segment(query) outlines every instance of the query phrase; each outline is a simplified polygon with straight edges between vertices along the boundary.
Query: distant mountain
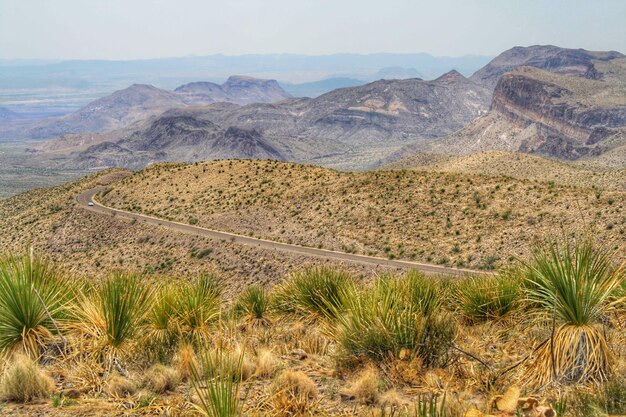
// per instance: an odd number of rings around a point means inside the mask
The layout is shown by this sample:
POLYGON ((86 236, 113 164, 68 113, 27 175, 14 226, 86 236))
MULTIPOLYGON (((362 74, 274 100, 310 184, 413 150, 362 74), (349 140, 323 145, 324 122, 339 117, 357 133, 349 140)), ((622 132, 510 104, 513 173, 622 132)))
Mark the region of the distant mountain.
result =
POLYGON ((398 80, 381 80, 362 86, 338 89, 313 99, 288 99, 270 104, 259 103, 242 106, 226 103, 219 103, 203 107, 178 108, 145 122, 139 127, 99 136, 90 135, 89 139, 72 138, 79 146, 72 150, 66 139, 61 144, 47 143, 38 148, 40 152, 63 148, 64 152, 75 152, 65 166, 94 167, 100 164, 136 168, 155 161, 190 161, 221 158, 269 158, 313 163, 340 168, 363 169, 408 143, 447 135, 459 129, 475 118, 487 112, 490 95, 489 90, 471 81, 454 70, 432 81, 416 79, 398 80))
POLYGON ((317 81, 297 84, 281 83, 279 84, 294 97, 307 97, 314 98, 336 89, 341 88, 360 86, 366 84, 366 82, 358 79, 345 77, 335 77, 317 81))
POLYGON ((217 102, 230 102, 238 104, 265 103, 272 103, 292 96, 286 91, 274 80, 266 80, 243 76, 231 76, 221 85, 209 82, 194 82, 183 85, 173 90, 180 95, 186 103, 194 105, 204 105, 217 102))
POLYGON ((381 79, 397 79, 420 78, 425 78, 419 71, 414 68, 407 68, 396 66, 392 67, 386 67, 381 69, 372 75, 367 79, 373 81, 381 79))
POLYGON ((22 137, 37 139, 43 139, 71 133, 98 132, 105 132, 125 127, 144 119, 161 113, 166 110, 187 105, 180 96, 172 92, 160 89, 150 85, 135 84, 125 89, 117 91, 110 95, 97 100, 71 114, 57 118, 38 121, 22 132, 22 137))
POLYGON ((230 102, 244 104, 259 102, 274 102, 291 96, 274 80, 264 80, 241 76, 232 76, 222 85, 206 82, 195 82, 181 86, 173 92, 161 89, 150 85, 136 84, 90 103, 77 111, 61 117, 50 118, 19 125, 19 127, 9 126, 5 129, 0 128, 0 136, 15 138, 42 139, 71 134, 108 132, 126 127, 162 113, 171 109, 185 107, 189 105, 205 105, 217 102, 230 102))
MULTIPOLYGON (((567 74, 551 72, 532 67, 522 67, 501 76, 495 89, 489 114, 473 121, 461 130, 446 138, 425 143, 411 145, 398 152, 394 157, 410 157, 411 153, 420 152, 454 155, 464 155, 489 150, 530 153, 567 160, 577 160, 602 161, 603 166, 626 167, 626 59, 602 59, 589 62, 595 73, 593 79, 581 77, 569 67, 567 74)), ((600 58, 614 53, 596 53, 600 58)))
POLYGON ((2 107, 0 107, 0 121, 9 121, 18 120, 22 118, 23 117, 19 114, 6 108, 2 107))
POLYGON ((592 61, 606 61, 626 57, 622 54, 614 51, 605 51, 599 52, 580 49, 568 49, 550 45, 537 45, 528 47, 515 47, 504 52, 499 55, 484 67, 474 73, 470 78, 474 81, 494 89, 500 77, 504 74, 523 66, 530 66, 553 72, 590 78, 594 78, 595 70, 592 61))

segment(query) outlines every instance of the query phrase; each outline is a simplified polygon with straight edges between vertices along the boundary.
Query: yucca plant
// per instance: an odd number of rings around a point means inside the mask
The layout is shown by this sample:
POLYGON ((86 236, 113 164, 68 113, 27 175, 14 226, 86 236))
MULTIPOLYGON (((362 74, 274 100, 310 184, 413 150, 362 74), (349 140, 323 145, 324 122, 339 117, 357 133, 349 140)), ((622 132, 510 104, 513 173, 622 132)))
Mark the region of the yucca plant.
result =
POLYGON ((446 397, 445 393, 439 403, 439 395, 434 394, 432 395, 420 395, 416 404, 415 405, 415 417, 447 417, 448 415, 446 408, 446 397))
POLYGON ((534 366, 530 368, 532 382, 543 384, 553 380, 558 380, 569 383, 588 381, 605 381, 611 372, 612 356, 601 323, 616 304, 612 298, 615 291, 625 279, 624 267, 614 265, 614 253, 594 244, 592 240, 587 238, 575 243, 552 241, 545 245, 535 249, 531 261, 526 264, 528 271, 528 297, 545 319, 552 319, 554 326, 553 335, 538 349, 534 366))
POLYGON ((72 290, 65 277, 45 259, 27 253, 21 256, 7 255, 0 259, 0 351, 6 353, 16 350, 20 350, 32 356, 38 356, 41 347, 52 337, 53 333, 57 331, 54 321, 61 325, 66 321, 69 304, 72 299, 72 290))
POLYGON ((75 312, 76 320, 76 328, 92 337, 95 343, 95 354, 103 354, 109 365, 135 341, 142 327, 146 324, 148 313, 153 301, 153 290, 148 286, 143 284, 140 276, 127 273, 116 273, 97 286, 87 290, 82 294, 81 301, 75 312))
POLYGON ((268 325, 270 322, 268 315, 270 304, 270 298, 266 290, 261 285, 251 285, 246 288, 239 296, 235 305, 235 312, 240 315, 244 316, 246 321, 255 325, 268 325))
POLYGON ((474 324, 492 320, 502 320, 519 309, 522 298, 521 280, 512 271, 496 276, 486 276, 470 277, 458 282, 453 291, 454 297, 462 315, 469 323, 474 324))
POLYGON ((327 318, 333 318, 342 306, 342 298, 353 289, 353 279, 348 273, 327 267, 312 267, 292 274, 290 278, 277 289, 275 296, 276 307, 281 311, 312 319, 327 318))
POLYGON ((200 364, 191 366, 191 379, 192 385, 198 397, 199 404, 194 404, 195 408, 204 415, 210 417, 235 417, 241 414, 243 401, 241 401, 242 369, 244 358, 244 350, 240 351, 234 361, 232 354, 223 347, 218 345, 216 349, 209 349, 205 347, 199 357, 200 364))
POLYGON ((147 317, 147 328, 144 336, 145 344, 149 356, 161 361, 166 360, 174 351, 176 344, 180 337, 180 330, 178 321, 176 315, 176 290, 174 286, 169 284, 162 284, 156 291, 155 298, 147 317))
POLYGON ((190 282, 182 285, 175 293, 175 312, 181 335, 191 342, 201 340, 211 333, 211 327, 220 315, 220 298, 222 291, 222 287, 215 275, 201 275, 196 277, 190 282))

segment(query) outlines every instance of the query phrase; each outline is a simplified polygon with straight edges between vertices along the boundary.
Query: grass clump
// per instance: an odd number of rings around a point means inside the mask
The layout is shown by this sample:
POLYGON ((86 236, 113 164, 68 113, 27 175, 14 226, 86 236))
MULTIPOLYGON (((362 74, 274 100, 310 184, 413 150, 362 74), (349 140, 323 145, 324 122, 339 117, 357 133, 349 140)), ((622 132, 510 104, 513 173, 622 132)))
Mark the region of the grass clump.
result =
POLYGON ((282 311, 309 318, 335 318, 337 313, 342 310, 342 299, 353 289, 353 281, 351 275, 342 271, 326 267, 313 267, 292 274, 289 280, 280 286, 276 294, 276 305, 282 311))
POLYGON ((532 260, 527 264, 528 274, 528 297, 543 317, 554 322, 553 335, 537 350, 535 362, 529 370, 533 383, 544 384, 554 379, 567 383, 575 383, 587 381, 604 382, 611 373, 613 360, 601 323, 615 305, 611 300, 614 293, 625 280, 624 268, 613 264, 614 254, 605 248, 597 247, 590 238, 573 243, 554 241, 535 249, 532 260))
POLYGON ((244 351, 240 351, 238 356, 233 360, 233 355, 221 346, 212 351, 204 350, 199 359, 199 366, 191 366, 191 381, 198 398, 198 404, 194 404, 195 408, 205 416, 214 417, 234 417, 241 414, 243 402, 240 398, 242 383, 242 371, 244 360, 244 351))
POLYGON ((19 350, 34 357, 38 356, 42 347, 51 337, 55 329, 54 324, 50 319, 41 301, 36 295, 35 290, 39 293, 52 318, 59 322, 63 322, 67 317, 67 310, 68 304, 72 297, 72 292, 64 277, 45 259, 27 254, 20 256, 8 255, 0 258, 0 351, 7 353, 12 351, 19 350))
POLYGON ((269 324, 268 314, 270 306, 270 299, 266 290, 261 285, 251 285, 246 288, 239 296, 235 306, 235 312, 240 315, 244 316, 246 321, 250 323, 264 325, 269 324))
POLYGON ((346 354, 358 356, 364 355, 376 360, 390 359, 399 356, 401 351, 408 350, 412 356, 422 358, 425 366, 435 365, 446 356, 456 332, 455 324, 444 314, 423 314, 424 305, 415 301, 415 291, 410 282, 394 277, 386 277, 379 280, 371 287, 353 293, 344 299, 344 312, 336 312, 336 319, 330 329, 330 333, 344 350, 346 354))
POLYGON ((0 399, 4 401, 26 402, 49 397, 54 389, 54 384, 51 378, 42 372, 35 362, 29 358, 24 356, 18 355, 4 372, 0 381, 0 399))
POLYGON ((501 320, 507 317, 518 309, 521 303, 522 298, 521 293, 521 280, 513 274, 504 274, 491 277, 483 276, 466 278, 458 284, 455 289, 455 298, 461 313, 465 320, 471 324, 475 324, 493 320, 501 320))
POLYGON ((180 381, 178 373, 175 369, 161 364, 156 364, 147 371, 145 377, 145 381, 148 388, 154 392, 159 393, 163 393, 175 389, 180 381))

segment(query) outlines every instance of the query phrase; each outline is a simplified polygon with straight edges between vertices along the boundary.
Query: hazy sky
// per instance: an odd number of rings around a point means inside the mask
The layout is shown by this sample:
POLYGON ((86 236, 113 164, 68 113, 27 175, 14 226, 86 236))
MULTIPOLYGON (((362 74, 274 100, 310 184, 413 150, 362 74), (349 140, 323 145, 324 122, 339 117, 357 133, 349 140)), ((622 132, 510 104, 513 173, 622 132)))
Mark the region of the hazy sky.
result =
POLYGON ((126 59, 215 54, 278 53, 325 54, 341 52, 371 53, 376 52, 427 52, 437 55, 455 56, 469 54, 494 55, 515 45, 548 44, 599 50, 613 49, 626 53, 626 0, 313 0, 0 0, 0 58, 126 59))

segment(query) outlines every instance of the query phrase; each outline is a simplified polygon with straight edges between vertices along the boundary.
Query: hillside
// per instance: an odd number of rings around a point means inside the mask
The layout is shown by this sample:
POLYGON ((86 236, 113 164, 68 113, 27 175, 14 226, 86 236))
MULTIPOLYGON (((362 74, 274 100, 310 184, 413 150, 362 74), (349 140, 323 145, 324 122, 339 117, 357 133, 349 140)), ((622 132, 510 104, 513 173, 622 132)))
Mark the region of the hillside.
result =
POLYGON ((528 47, 515 47, 500 54, 485 66, 477 71, 470 77, 473 81, 483 84, 489 88, 494 89, 501 76, 522 66, 529 66, 557 73, 593 79, 598 76, 593 61, 608 61, 614 59, 624 58, 624 54, 614 51, 589 51, 582 49, 570 49, 549 45, 537 45, 528 47))
POLYGON ((191 221, 200 226, 311 246, 473 268, 490 268, 505 264, 513 257, 525 255, 531 243, 550 234, 560 234, 562 228, 570 233, 582 230, 586 224, 605 240, 623 241, 626 219, 624 209, 626 194, 619 192, 597 192, 591 189, 567 187, 549 183, 498 177, 414 171, 346 173, 310 166, 268 161, 217 161, 190 165, 158 165, 137 173, 114 185, 102 200, 107 205, 187 223, 191 221))
POLYGON ((453 71, 433 81, 425 81, 418 79, 396 80, 382 80, 362 86, 339 89, 313 99, 290 99, 270 104, 257 103, 244 106, 223 103, 173 110, 133 128, 102 135, 83 135, 68 139, 58 139, 38 147, 38 151, 57 157, 61 149, 67 158, 61 161, 64 167, 116 166, 139 168, 156 161, 193 161, 224 158, 268 158, 311 163, 345 169, 364 169, 408 143, 447 135, 457 130, 476 117, 486 112, 490 94, 486 89, 470 81, 457 72, 453 71), (227 131, 254 132, 254 141, 244 138, 245 143, 229 140, 227 131))
POLYGON ((534 181, 551 182, 562 185, 575 186, 605 190, 626 191, 626 169, 602 169, 579 163, 575 164, 557 160, 521 153, 514 153, 499 151, 485 151, 477 153, 458 157, 443 155, 418 153, 412 154, 384 166, 384 169, 390 169, 399 170, 404 169, 471 174, 493 176, 507 176, 519 179, 525 179, 534 181))

